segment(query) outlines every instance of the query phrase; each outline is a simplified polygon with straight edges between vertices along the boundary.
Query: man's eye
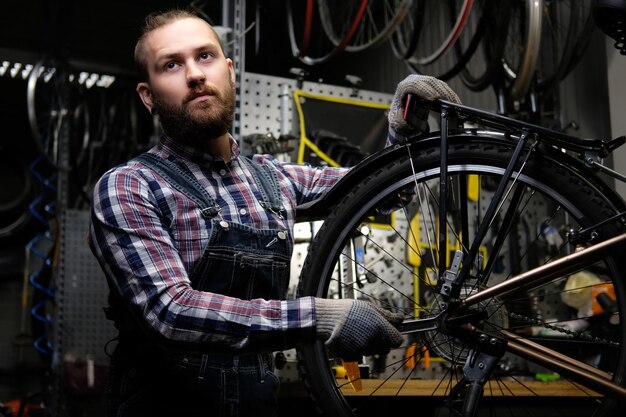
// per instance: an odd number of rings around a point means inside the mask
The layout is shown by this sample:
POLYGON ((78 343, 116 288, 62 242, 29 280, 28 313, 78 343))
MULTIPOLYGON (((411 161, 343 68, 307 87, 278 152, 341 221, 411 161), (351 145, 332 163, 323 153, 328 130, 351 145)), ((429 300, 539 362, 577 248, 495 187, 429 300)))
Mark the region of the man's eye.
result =
POLYGON ((209 60, 213 57, 212 54, 208 53, 203 53, 201 54, 200 54, 198 59, 201 61, 204 61, 209 60))
POLYGON ((165 65, 165 69, 170 70, 176 68, 178 64, 175 62, 169 62, 165 65))

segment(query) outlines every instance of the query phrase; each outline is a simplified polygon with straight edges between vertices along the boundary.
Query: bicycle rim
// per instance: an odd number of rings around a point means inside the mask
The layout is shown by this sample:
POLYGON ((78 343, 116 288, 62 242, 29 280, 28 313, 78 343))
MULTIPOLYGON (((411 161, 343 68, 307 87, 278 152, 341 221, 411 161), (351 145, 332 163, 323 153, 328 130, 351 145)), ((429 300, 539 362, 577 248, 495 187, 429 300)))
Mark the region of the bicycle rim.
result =
MULTIPOLYGON (((379 46, 387 40, 407 15, 410 9, 412 0, 377 0, 368 2, 366 11, 361 17, 355 32, 350 41, 345 47, 345 52, 359 52, 371 47, 379 46)), ((352 20, 357 3, 351 1, 339 2, 320 0, 318 6, 320 21, 326 35, 336 46, 340 45, 345 34, 352 25, 348 25, 352 20)))
POLYGON ((544 91, 554 87, 566 77, 586 48, 592 22, 591 15, 591 6, 589 2, 584 0, 567 0, 569 1, 552 2, 546 5, 542 27, 541 50, 537 66, 537 88, 544 91))
POLYGON ((42 60, 34 65, 28 78, 26 95, 29 126, 38 150, 46 162, 52 166, 57 168, 58 148, 58 137, 66 110, 60 92, 61 76, 58 74, 59 70, 53 66, 54 62, 49 60, 42 60))
POLYGON ((466 61, 460 74, 463 84, 473 91, 482 91, 491 85, 501 66, 510 15, 510 6, 507 2, 492 1, 475 2, 473 7, 476 13, 466 25, 461 36, 454 47, 459 61, 466 61), (468 32, 473 35, 470 39, 464 35, 468 32), (469 53, 470 57, 464 57, 469 53))
POLYGON ((540 50, 543 6, 543 0, 537 1, 526 0, 521 3, 514 3, 512 20, 507 38, 507 42, 503 59, 504 74, 510 79, 509 97, 513 100, 521 100, 529 89, 534 75, 540 50))
POLYGON ((421 30, 422 42, 413 56, 408 59, 409 64, 416 65, 429 65, 440 59, 448 53, 460 36, 469 17, 473 2, 473 0, 464 0, 454 21, 451 25, 449 19, 449 7, 454 7, 453 2, 437 2, 436 6, 426 8, 426 13, 421 30))
POLYGON ((420 31, 423 21, 425 6, 425 2, 412 2, 406 17, 402 21, 395 29, 393 35, 389 38, 392 51, 397 58, 404 60, 410 57, 415 51, 419 41, 420 31))
POLYGON ((287 10, 287 24, 290 44, 293 56, 297 58, 302 62, 310 66, 321 64, 326 62, 343 52, 357 31, 358 26, 366 10, 367 0, 362 0, 357 8, 354 12, 355 16, 341 41, 337 45, 333 43, 323 35, 321 30, 315 31, 312 22, 313 18, 312 1, 306 1, 304 20, 304 28, 302 36, 302 49, 298 44, 294 19, 294 15, 293 6, 301 5, 300 2, 291 2, 294 0, 290 0, 285 3, 287 10))
MULTIPOLYGON (((487 87, 491 81, 488 76, 485 67, 501 68, 500 58, 485 55, 480 52, 480 46, 489 40, 485 39, 490 15, 483 10, 484 1, 478 1, 471 3, 471 10, 465 0, 451 0, 446 2, 440 2, 430 13, 427 20, 422 16, 422 21, 429 21, 443 17, 444 12, 448 15, 449 21, 447 25, 436 25, 442 33, 451 30, 444 27, 453 27, 458 21, 460 16, 464 15, 465 11, 469 11, 465 18, 465 23, 453 45, 454 53, 443 55, 433 63, 425 66, 417 65, 414 57, 405 58, 405 62, 413 72, 430 74, 445 81, 461 74, 462 80, 472 90, 479 91, 487 87), (479 80, 474 79, 470 81, 471 85, 465 81, 473 76, 469 73, 470 68, 473 73, 482 73, 479 80)), ((424 42, 420 39, 419 45, 427 45, 426 49, 438 35, 430 29, 423 29, 428 39, 424 42)), ((415 47, 410 53, 415 55, 415 47)), ((491 6, 491 1, 486 5, 491 6)))
MULTIPOLYGON (((445 257, 448 270, 457 249, 465 253, 475 243, 481 256, 472 264, 477 273, 460 288, 458 297, 461 301, 521 274, 541 268, 578 250, 569 243, 564 231, 591 227, 617 213, 609 198, 603 196, 593 178, 561 162, 563 155, 533 152, 507 183, 507 191, 483 241, 472 242, 513 150, 513 144, 497 135, 470 133, 449 137, 447 182, 451 191, 444 199, 439 198, 439 144, 415 144, 410 147, 410 154, 363 178, 327 218, 311 244, 302 272, 300 294, 330 298, 347 297, 361 298, 403 311, 409 317, 425 318, 441 313, 438 306, 442 297, 436 284, 443 271, 436 265, 445 257), (399 190, 412 186, 415 192, 411 204, 389 211, 399 190), (447 244, 441 251, 438 212, 444 201, 447 208, 445 227, 447 244)), ((584 267, 507 297, 492 297, 477 304, 476 312, 484 315, 471 326, 512 345, 526 337, 539 345, 548 346, 567 358, 584 362, 594 373, 611 374, 614 381, 624 386, 624 304, 626 267, 615 251, 611 251, 584 267), (612 302, 605 310, 598 306, 597 296, 605 290, 612 302)), ((383 396, 391 402, 408 398, 439 404, 438 415, 456 415, 458 404, 446 402, 462 377, 462 369, 468 360, 469 346, 476 347, 476 336, 455 331, 452 327, 405 335, 405 343, 385 357, 364 357, 361 364, 363 390, 356 392, 340 374, 341 362, 328 356, 322 342, 298 350, 303 381, 324 414, 338 416, 366 416, 371 398, 383 396)), ((538 364, 507 351, 498 361, 487 381, 478 408, 493 412, 506 405, 530 415, 545 415, 554 395, 571 397, 569 404, 592 406, 599 404, 598 415, 615 415, 614 404, 584 385, 557 374, 544 363, 538 364)), ((623 232, 624 227, 611 222, 597 229, 596 242, 623 232)), ((583 238, 579 245, 591 244, 583 238)))

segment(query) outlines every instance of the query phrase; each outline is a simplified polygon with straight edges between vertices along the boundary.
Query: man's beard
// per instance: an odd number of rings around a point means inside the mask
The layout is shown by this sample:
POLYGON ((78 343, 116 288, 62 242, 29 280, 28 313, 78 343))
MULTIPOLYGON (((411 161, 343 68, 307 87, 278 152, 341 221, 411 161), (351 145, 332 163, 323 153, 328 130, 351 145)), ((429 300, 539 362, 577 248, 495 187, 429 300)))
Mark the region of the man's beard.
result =
POLYGON ((205 146, 207 141, 217 138, 230 131, 233 122, 235 106, 235 89, 234 82, 229 79, 229 85, 222 93, 213 88, 196 89, 193 93, 206 92, 215 97, 205 102, 193 103, 193 109, 185 105, 192 99, 193 95, 189 95, 182 105, 169 104, 162 100, 159 95, 154 95, 153 108, 159 116, 160 122, 165 133, 171 138, 179 142, 199 148, 205 146))

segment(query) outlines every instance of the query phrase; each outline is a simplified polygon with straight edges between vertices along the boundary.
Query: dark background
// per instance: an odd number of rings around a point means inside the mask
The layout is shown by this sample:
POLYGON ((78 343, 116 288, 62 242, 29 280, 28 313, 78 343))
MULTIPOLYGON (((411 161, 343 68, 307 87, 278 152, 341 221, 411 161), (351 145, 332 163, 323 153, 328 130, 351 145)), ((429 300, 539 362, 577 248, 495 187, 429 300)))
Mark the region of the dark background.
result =
MULTIPOLYGON (((4 52, 5 57, 28 62, 43 57, 52 57, 69 61, 73 67, 84 70, 108 72, 114 75, 134 76, 133 49, 145 16, 150 12, 175 7, 188 7, 194 5, 215 25, 222 26, 222 0, 191 1, 173 0, 113 0, 103 1, 69 0, 3 0, 0 16, 0 52, 4 52)), ((308 67, 292 55, 288 34, 286 2, 282 0, 246 1, 246 28, 253 25, 245 35, 246 42, 245 71, 284 77, 294 77, 289 71, 292 67, 303 67, 311 80, 323 79, 326 84, 347 85, 344 78, 346 73, 357 74, 368 66, 367 53, 340 55, 324 64, 308 67)), ((299 35, 298 21, 302 20, 301 2, 293 2, 296 25, 295 34, 299 35)))
MULTIPOLYGON (((45 57, 69 62, 73 69, 116 75, 117 83, 133 86, 136 80, 132 58, 134 45, 146 13, 173 7, 187 7, 192 0, 2 0, 0 8, 0 60, 33 64, 45 57)), ((390 53, 386 46, 356 54, 342 54, 324 64, 308 67, 292 55, 288 35, 285 0, 247 0, 246 27, 255 24, 245 36, 245 71, 294 79, 291 67, 303 68, 307 73, 307 80, 319 80, 332 85, 347 85, 345 74, 352 74, 363 78, 362 89, 392 93, 396 83, 406 74, 406 69, 389 58, 390 53)), ((20 305, 25 246, 34 235, 43 230, 36 220, 32 219, 19 233, 0 241, 0 316, 6 318, 0 322, 0 402, 15 397, 22 397, 40 389, 39 377, 46 364, 33 357, 31 342, 23 343, 23 350, 31 348, 25 360, 16 365, 14 352, 22 332, 20 317, 25 311, 20 305)), ((5 209, 23 189, 29 173, 28 167, 38 155, 28 125, 24 79, 0 76, 0 207, 4 206, 0 220, 0 229, 11 222, 14 210, 5 209)), ((590 59, 583 75, 571 81, 569 93, 578 95, 570 104, 582 103, 591 108, 598 100, 590 100, 585 94, 589 89, 595 94, 604 94, 607 87, 595 88, 605 71, 603 59, 590 59)), ((285 402, 284 415, 313 415, 313 405, 301 394, 285 402)), ((214 25, 222 25, 223 0, 207 0, 195 3, 214 25)), ((563 415, 589 415, 583 405, 572 402, 563 415)), ((586 124, 605 123, 606 114, 600 111, 586 113, 593 121, 583 120, 586 124)), ((388 403, 370 404, 373 416, 389 413, 388 403)), ((603 53, 604 38, 598 38, 593 52, 603 53)), ((30 312, 26 311, 27 330, 30 330, 30 312)), ((401 401, 410 407, 417 406, 407 399, 401 401)), ((23 201, 30 202, 34 196, 27 196, 23 201)), ((428 410, 421 409, 419 413, 428 414, 428 410)), ((40 195, 41 188, 32 192, 40 195)), ((42 399, 35 396, 33 402, 42 399)), ((295 7, 294 13, 302 12, 295 7)))

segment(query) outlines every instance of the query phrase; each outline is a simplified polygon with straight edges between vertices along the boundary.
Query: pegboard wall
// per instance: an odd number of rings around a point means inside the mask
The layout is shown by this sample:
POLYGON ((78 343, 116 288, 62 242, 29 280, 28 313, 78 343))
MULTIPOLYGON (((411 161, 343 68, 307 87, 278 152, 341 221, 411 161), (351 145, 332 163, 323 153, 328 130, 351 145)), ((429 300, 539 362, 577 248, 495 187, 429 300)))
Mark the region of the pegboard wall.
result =
POLYGON ((366 90, 360 90, 347 87, 304 81, 299 88, 298 80, 252 73, 245 73, 242 81, 243 85, 241 91, 241 118, 240 131, 242 136, 257 133, 270 133, 277 137, 281 134, 296 133, 293 126, 297 125, 294 121, 295 113, 293 105, 293 91, 298 89, 312 94, 344 98, 380 104, 390 104, 394 94, 383 93, 366 90))
POLYGON ((77 357, 87 357, 98 363, 109 363, 104 351, 105 344, 114 337, 117 333, 112 323, 104 317, 103 307, 107 306, 108 287, 104 275, 88 246, 87 241, 89 218, 89 211, 69 210, 63 212, 62 224, 63 226, 58 269, 56 293, 57 308, 54 338, 55 354, 66 360, 66 356, 77 357))

